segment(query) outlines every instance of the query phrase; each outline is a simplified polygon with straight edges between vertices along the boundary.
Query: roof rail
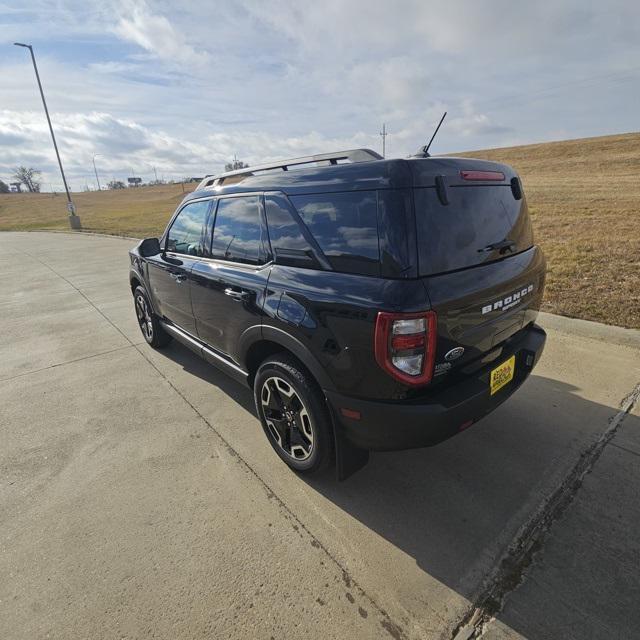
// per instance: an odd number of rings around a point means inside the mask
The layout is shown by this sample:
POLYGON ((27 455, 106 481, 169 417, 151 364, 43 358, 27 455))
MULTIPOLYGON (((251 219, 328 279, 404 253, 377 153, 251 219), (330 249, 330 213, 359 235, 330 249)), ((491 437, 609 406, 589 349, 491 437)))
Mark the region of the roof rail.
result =
POLYGON ((288 171, 290 167, 320 162, 327 162, 331 165, 335 165, 342 160, 346 160, 352 163, 365 162, 384 159, 380 155, 371 149, 362 148, 296 158, 243 168, 205 177, 199 185, 198 190, 213 186, 219 186, 227 182, 239 183, 242 178, 251 176, 258 172, 274 170, 288 171))

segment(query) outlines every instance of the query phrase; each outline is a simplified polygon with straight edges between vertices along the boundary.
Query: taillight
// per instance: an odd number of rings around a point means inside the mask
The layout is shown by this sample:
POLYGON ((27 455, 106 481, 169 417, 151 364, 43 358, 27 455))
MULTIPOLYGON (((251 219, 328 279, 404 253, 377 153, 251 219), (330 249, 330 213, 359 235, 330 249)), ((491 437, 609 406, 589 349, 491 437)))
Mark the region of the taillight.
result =
POLYGON ((411 386, 425 385, 432 380, 436 343, 436 313, 431 311, 414 314, 379 312, 376 319, 374 338, 374 348, 376 361, 382 368, 395 378, 411 386))
POLYGON ((493 171, 467 170, 463 170, 459 173, 464 180, 475 181, 505 181, 505 174, 501 172, 493 171))

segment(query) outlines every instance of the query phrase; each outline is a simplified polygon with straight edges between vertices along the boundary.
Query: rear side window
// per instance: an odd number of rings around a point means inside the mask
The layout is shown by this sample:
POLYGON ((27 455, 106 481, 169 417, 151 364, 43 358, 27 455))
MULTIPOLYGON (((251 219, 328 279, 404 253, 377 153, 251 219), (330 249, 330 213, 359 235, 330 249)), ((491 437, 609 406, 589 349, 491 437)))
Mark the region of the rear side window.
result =
POLYGON ((390 189, 378 191, 378 226, 380 243, 381 268, 383 277, 415 277, 417 273, 415 261, 415 250, 411 248, 410 241, 415 248, 415 233, 411 231, 414 222, 413 211, 412 193, 410 189, 390 189))
POLYGON ((277 263, 289 266, 314 269, 321 269, 322 265, 318 258, 313 241, 308 232, 300 222, 299 218, 290 202, 285 197, 277 195, 266 195, 265 200, 265 210, 270 243, 277 263))
POLYGON ((203 234, 203 226, 210 203, 210 201, 201 201, 188 204, 178 213, 171 226, 168 232, 166 250, 170 252, 198 256, 204 256, 204 248, 202 240, 203 234))
POLYGON ((294 217, 295 213, 290 210, 290 206, 284 197, 278 196, 265 196, 265 203, 270 242, 273 249, 278 250, 310 251, 311 247, 303 235, 300 225, 294 217))
POLYGON ((300 216, 335 270, 343 272, 370 275, 380 275, 380 255, 377 222, 377 195, 375 191, 356 191, 352 192, 317 194, 290 197, 300 216))
POLYGON ((214 226, 211 253, 211 257, 242 263, 254 265, 263 264, 266 258, 264 247, 259 196, 245 196, 241 197, 220 199, 218 203, 214 226))

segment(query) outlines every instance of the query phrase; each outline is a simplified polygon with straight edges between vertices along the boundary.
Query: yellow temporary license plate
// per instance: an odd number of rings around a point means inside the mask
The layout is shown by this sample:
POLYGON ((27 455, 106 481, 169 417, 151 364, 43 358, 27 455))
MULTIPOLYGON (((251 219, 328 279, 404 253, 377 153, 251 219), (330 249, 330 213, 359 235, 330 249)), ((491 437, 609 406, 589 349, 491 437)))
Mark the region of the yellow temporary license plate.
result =
POLYGON ((509 359, 491 371, 490 380, 490 395, 494 394, 513 379, 515 368, 515 355, 512 355, 509 359))

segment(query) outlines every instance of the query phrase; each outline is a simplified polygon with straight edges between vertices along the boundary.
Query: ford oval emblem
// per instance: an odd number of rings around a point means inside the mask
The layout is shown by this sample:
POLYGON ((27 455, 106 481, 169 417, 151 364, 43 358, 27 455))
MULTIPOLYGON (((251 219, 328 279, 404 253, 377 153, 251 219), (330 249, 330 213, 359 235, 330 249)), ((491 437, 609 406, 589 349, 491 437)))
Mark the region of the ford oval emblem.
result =
POLYGON ((465 351, 464 347, 459 346, 451 350, 445 354, 444 358, 448 361, 452 361, 457 359, 461 357, 465 351))

